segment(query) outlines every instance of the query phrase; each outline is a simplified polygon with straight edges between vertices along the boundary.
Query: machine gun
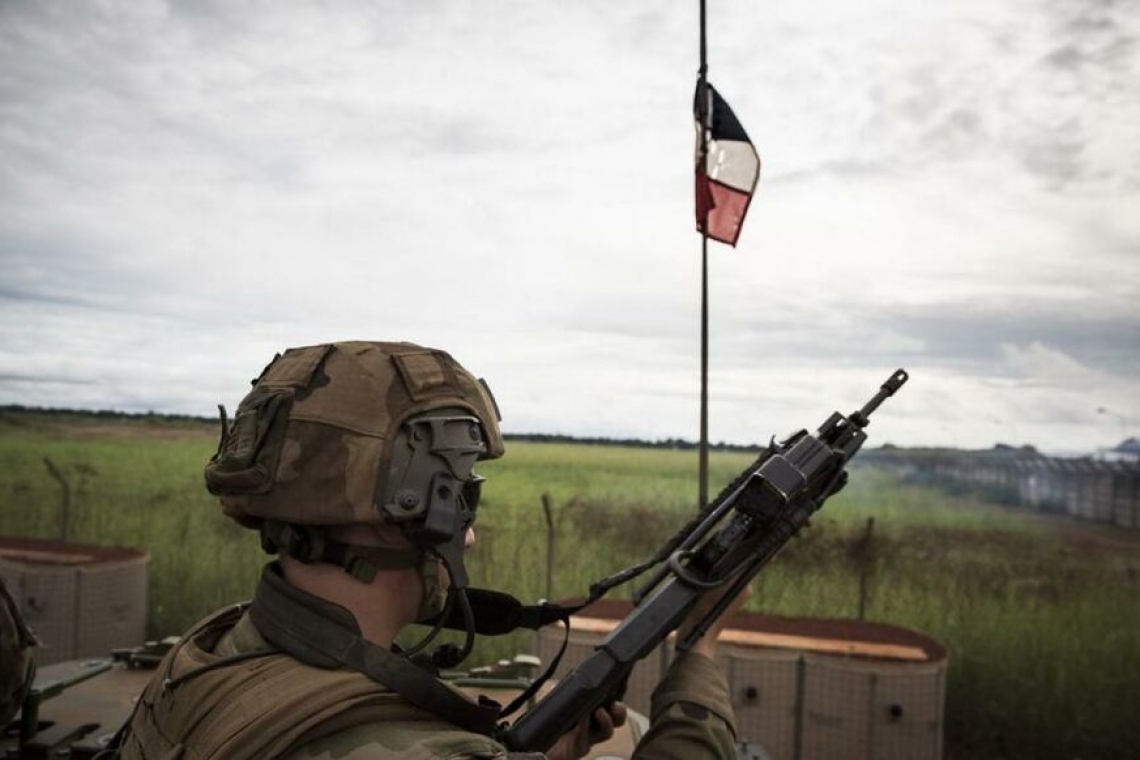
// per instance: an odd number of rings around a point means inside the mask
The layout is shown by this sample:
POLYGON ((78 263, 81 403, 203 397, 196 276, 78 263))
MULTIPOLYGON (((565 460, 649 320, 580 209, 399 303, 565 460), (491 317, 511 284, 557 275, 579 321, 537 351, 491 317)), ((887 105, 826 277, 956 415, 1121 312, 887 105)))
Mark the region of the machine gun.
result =
POLYGON ((564 678, 542 699, 499 733, 499 738, 511 751, 545 751, 598 707, 618 698, 633 666, 675 631, 704 594, 718 588, 719 600, 677 644, 678 651, 687 651, 716 621, 748 583, 803 526, 828 498, 842 489, 847 480, 846 464, 864 444, 870 414, 909 379, 907 373, 899 368, 881 387, 878 393, 859 410, 846 417, 834 412, 813 435, 802 429, 777 445, 774 440, 754 462, 649 560, 604 579, 591 587, 591 600, 657 566, 652 578, 634 594, 635 608, 597 648, 593 654, 564 678))

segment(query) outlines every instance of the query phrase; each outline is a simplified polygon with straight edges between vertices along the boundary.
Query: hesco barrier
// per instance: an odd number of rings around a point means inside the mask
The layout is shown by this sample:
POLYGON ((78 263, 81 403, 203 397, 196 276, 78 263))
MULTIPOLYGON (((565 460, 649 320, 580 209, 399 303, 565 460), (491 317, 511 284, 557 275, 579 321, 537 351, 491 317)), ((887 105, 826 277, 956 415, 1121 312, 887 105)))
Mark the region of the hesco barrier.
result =
POLYGON ((132 549, 92 546, 34 539, 0 537, 0 575, 19 604, 22 615, 43 645, 36 650, 36 662, 41 666, 66 660, 107 655, 112 649, 143 644, 146 632, 149 554, 132 549))
MULTIPOLYGON (((775 617, 743 612, 732 618, 731 627, 722 634, 717 658, 726 672, 737 719, 738 741, 760 745, 772 760, 937 760, 942 757, 947 652, 934 638, 904 628, 862 621, 775 617)), ((585 659, 632 607, 629 602, 601 601, 588 608, 586 616, 573 618, 568 648, 555 674, 558 678, 585 659)), ((651 692, 674 655, 670 644, 638 663, 631 676, 625 698, 631 708, 648 715, 651 692)), ((562 643, 563 629, 553 626, 539 631, 537 655, 546 663, 554 657, 562 643)))

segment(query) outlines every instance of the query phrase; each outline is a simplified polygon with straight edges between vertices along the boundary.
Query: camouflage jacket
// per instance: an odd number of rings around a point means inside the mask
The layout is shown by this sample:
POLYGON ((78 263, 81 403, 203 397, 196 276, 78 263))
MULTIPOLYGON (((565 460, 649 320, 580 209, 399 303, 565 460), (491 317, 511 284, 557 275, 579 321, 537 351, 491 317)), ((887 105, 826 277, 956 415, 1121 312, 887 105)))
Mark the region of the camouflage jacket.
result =
MULTIPOLYGON (((505 748, 490 737, 460 729, 440 717, 409 704, 400 695, 356 672, 314 668, 280 652, 257 656, 271 649, 247 613, 231 608, 212 615, 189 632, 182 646, 172 651, 141 698, 122 752, 126 758, 239 758, 282 757, 291 760, 359 760, 364 758, 483 759, 511 757, 505 748), (196 668, 203 676, 183 679, 196 668), (234 664, 213 668, 209 665, 225 661, 234 664)), ((702 655, 679 656, 653 695, 650 729, 633 754, 637 760, 735 758, 733 716, 725 680, 717 665, 702 655)))

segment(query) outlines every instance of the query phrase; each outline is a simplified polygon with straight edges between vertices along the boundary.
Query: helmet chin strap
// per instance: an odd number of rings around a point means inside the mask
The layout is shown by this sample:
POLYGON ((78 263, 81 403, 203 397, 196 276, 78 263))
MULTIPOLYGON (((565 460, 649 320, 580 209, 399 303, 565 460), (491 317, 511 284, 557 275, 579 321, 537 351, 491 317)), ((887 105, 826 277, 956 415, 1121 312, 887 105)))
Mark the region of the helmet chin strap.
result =
POLYGON ((268 553, 284 553, 305 564, 318 562, 339 566, 348 574, 364 583, 370 583, 379 571, 415 568, 421 564, 425 551, 419 547, 398 548, 346 543, 329 537, 317 526, 296 525, 277 521, 266 520, 261 528, 261 547, 268 553))

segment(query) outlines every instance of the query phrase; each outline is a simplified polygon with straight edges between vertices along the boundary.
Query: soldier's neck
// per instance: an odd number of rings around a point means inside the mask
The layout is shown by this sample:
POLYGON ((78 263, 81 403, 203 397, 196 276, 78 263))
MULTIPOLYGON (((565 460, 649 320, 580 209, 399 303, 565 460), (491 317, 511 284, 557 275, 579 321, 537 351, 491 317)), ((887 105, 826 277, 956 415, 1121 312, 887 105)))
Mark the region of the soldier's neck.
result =
POLYGON ((297 588, 346 608, 355 618, 364 639, 374 644, 390 649, 397 634, 406 626, 414 622, 418 611, 421 583, 415 569, 379 572, 371 583, 364 583, 350 576, 339 567, 320 563, 304 564, 283 555, 281 564, 286 580, 297 588))

